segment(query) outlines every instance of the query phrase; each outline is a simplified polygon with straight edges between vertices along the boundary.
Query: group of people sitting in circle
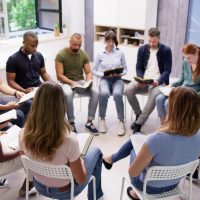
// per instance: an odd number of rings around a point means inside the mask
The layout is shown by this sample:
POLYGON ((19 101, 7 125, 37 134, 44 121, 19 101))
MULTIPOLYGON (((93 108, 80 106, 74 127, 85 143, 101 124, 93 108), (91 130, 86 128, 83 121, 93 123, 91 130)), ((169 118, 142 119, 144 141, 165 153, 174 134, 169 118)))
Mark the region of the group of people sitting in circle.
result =
MULTIPOLYGON (((149 167, 159 165, 166 166, 183 164, 198 159, 200 152, 200 134, 199 130, 200 112, 200 48, 193 44, 186 44, 183 49, 184 60, 180 79, 169 86, 174 87, 167 97, 160 93, 159 86, 168 85, 172 66, 172 53, 170 48, 160 42, 160 32, 158 28, 151 28, 148 32, 148 44, 139 47, 136 66, 137 77, 154 79, 152 84, 143 84, 133 81, 127 85, 124 92, 124 83, 121 77, 128 72, 124 53, 119 49, 115 30, 108 30, 105 35, 105 49, 95 57, 94 65, 91 70, 87 53, 81 49, 82 40, 80 34, 74 33, 70 39, 70 45, 59 52, 55 58, 55 65, 57 77, 61 84, 54 83, 45 69, 44 59, 41 53, 37 52, 38 38, 33 32, 25 32, 23 39, 23 46, 14 54, 10 56, 6 64, 7 80, 9 86, 0 81, 0 92, 12 97, 2 96, 0 100, 0 113, 13 109, 17 109, 17 119, 0 124, 1 134, 11 126, 15 124, 22 128, 19 138, 19 150, 14 150, 10 152, 4 152, 2 144, 0 142, 0 176, 4 175, 23 167, 19 156, 24 154, 34 160, 55 165, 65 164, 69 166, 75 180, 74 192, 76 197, 87 185, 92 174, 96 177, 96 196, 98 200, 103 199, 103 192, 101 184, 102 162, 109 171, 114 163, 130 155, 130 166, 128 170, 132 184, 142 191, 145 174, 149 167), (133 134, 141 131, 141 127, 146 121, 156 105, 161 122, 160 127, 148 137, 137 156, 130 140, 121 146, 118 151, 110 155, 103 155, 99 147, 90 147, 85 156, 81 156, 78 142, 76 136, 77 131, 75 123, 73 100, 74 93, 79 93, 90 97, 88 107, 88 115, 85 127, 94 135, 107 132, 107 125, 105 120, 108 98, 113 94, 119 121, 117 132, 119 136, 125 135, 123 94, 125 94, 136 116, 136 120, 132 124, 133 134), (100 77, 99 92, 93 85, 84 90, 71 89, 82 84, 92 79, 92 73, 100 77), (39 87, 34 98, 21 105, 16 103, 25 93, 32 91, 35 87, 39 87), (119 66, 125 67, 123 73, 105 76, 101 71, 119 66), (148 100, 142 111, 141 109, 136 94, 142 94, 148 92, 148 100), (99 131, 93 124, 98 103, 100 120, 99 131), (45 81, 41 84, 40 77, 45 81), (65 116, 67 112, 67 120, 65 116)), ((42 194, 48 197, 59 199, 66 199, 70 197, 70 184, 67 180, 59 181, 33 173, 30 189, 34 187, 42 194)), ((174 189, 178 185, 180 180, 160 182, 150 182, 147 187, 147 193, 156 194, 174 189)), ((127 192, 130 199, 139 199, 133 189, 128 187, 127 192)), ((92 183, 88 185, 88 199, 93 200, 93 194, 92 183)), ((25 195, 25 180, 19 192, 20 197, 25 195)), ((5 186, 5 179, 1 180, 0 185, 5 186)))

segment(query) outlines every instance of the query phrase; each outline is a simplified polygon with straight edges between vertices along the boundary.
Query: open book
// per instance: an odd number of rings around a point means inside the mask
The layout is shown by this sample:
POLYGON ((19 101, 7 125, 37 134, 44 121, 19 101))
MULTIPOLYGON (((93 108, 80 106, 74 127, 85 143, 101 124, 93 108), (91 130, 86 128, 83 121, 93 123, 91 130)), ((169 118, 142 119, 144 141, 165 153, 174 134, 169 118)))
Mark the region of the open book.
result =
POLYGON ((146 79, 139 77, 134 77, 135 81, 136 81, 142 84, 151 84, 155 81, 152 79, 146 79))
POLYGON ((82 155, 85 155, 91 143, 94 136, 89 133, 79 133, 78 135, 77 133, 77 138, 79 143, 79 147, 82 155))
POLYGON ((130 137, 133 147, 135 151, 136 155, 138 155, 138 154, 141 149, 143 145, 146 141, 148 137, 149 136, 138 133, 135 133, 137 134, 132 134, 130 137))
POLYGON ((81 84, 83 85, 79 84, 72 86, 72 89, 77 89, 78 88, 85 89, 91 86, 92 84, 92 80, 89 80, 87 81, 83 84, 81 84))
POLYGON ((159 89, 165 96, 169 96, 170 92, 172 91, 173 87, 167 86, 163 87, 160 87, 159 89))
POLYGON ((21 128, 16 125, 13 125, 12 127, 7 130, 6 129, 6 134, 1 135, 0 138, 2 143, 11 149, 19 149, 19 134, 21 130, 21 128))
POLYGON ((36 88, 32 91, 24 95, 18 102, 20 104, 24 102, 34 98, 35 95, 38 88, 39 87, 36 88))
POLYGON ((8 121, 12 119, 17 119, 17 114, 15 109, 13 109, 5 113, 0 115, 0 123, 2 123, 8 121))
POLYGON ((122 74, 124 70, 124 67, 115 67, 111 68, 108 69, 104 70, 103 69, 104 76, 108 76, 112 74, 122 74))

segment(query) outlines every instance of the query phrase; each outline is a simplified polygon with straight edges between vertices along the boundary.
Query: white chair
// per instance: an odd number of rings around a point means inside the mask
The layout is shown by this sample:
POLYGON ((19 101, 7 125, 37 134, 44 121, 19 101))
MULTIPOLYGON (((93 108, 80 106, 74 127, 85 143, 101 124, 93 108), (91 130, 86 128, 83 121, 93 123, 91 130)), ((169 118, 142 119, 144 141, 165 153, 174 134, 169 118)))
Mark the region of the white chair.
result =
MULTIPOLYGON (((133 190, 135 191, 137 195, 140 200, 164 200, 169 199, 173 197, 180 197, 185 195, 179 185, 174 189, 170 191, 158 194, 147 194, 146 191, 146 187, 148 182, 151 181, 171 180, 185 177, 188 174, 190 174, 189 185, 189 198, 187 199, 191 200, 192 198, 192 176, 195 170, 199 164, 199 160, 196 160, 189 163, 181 165, 175 166, 158 166, 150 167, 147 171, 147 173, 144 180, 143 191, 143 192, 139 190, 135 187, 132 185, 133 190)), ((126 177, 122 177, 122 182, 120 200, 122 200, 123 196, 124 184, 126 177)))
MULTIPOLYGON (((30 199, 29 198, 29 190, 28 192, 29 186, 29 173, 34 172, 43 176, 50 177, 48 178, 62 179, 66 179, 70 180, 71 184, 70 195, 70 200, 71 200, 75 199, 74 194, 74 179, 70 168, 66 165, 51 165, 44 163, 42 163, 32 160, 26 156, 24 154, 21 158, 26 174, 26 200, 30 199)), ((96 180, 94 176, 93 175, 90 179, 90 182, 92 179, 93 183, 93 188, 94 200, 96 200, 96 180)))

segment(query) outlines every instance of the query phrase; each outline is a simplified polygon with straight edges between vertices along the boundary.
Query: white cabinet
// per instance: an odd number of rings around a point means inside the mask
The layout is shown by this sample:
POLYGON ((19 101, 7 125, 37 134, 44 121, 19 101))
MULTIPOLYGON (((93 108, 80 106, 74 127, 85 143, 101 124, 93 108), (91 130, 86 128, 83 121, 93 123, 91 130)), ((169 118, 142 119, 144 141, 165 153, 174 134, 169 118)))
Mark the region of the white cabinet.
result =
MULTIPOLYGON (((148 0, 122 0, 118 0, 118 7, 119 5, 118 14, 118 24, 120 27, 133 28, 133 27, 137 29, 144 29, 145 27, 146 6, 148 0)), ((149 0, 150 1, 152 0, 149 0)))
POLYGON ((117 26, 118 20, 117 21, 118 17, 118 0, 94 0, 94 24, 98 25, 113 26, 117 26))

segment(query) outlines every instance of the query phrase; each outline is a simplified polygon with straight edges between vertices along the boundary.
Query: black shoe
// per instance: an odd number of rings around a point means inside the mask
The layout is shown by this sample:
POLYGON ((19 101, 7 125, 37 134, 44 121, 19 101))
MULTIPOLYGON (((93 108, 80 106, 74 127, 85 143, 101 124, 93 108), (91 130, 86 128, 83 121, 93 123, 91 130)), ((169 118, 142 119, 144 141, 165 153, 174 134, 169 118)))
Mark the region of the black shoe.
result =
POLYGON ((128 195, 130 199, 135 200, 140 200, 137 198, 135 198, 131 196, 130 192, 133 190, 132 187, 128 187, 127 190, 127 195, 128 195))
POLYGON ((72 133, 73 132, 77 133, 76 127, 74 122, 70 122, 70 124, 72 129, 72 133))
POLYGON ((95 127, 92 122, 87 122, 89 123, 86 123, 85 127, 94 135, 96 136, 100 134, 99 133, 97 129, 95 127))
POLYGON ((133 130, 133 134, 137 132, 140 132, 141 130, 142 125, 138 124, 135 122, 131 125, 131 127, 133 130))
MULTIPOLYGON (((194 173, 192 177, 192 181, 195 182, 199 181, 198 172, 198 168, 197 168, 194 173)), ((190 175, 191 174, 187 174, 186 178, 189 179, 190 175)))
POLYGON ((110 170, 112 168, 112 164, 107 162, 103 159, 102 160, 102 161, 106 169, 110 170))

